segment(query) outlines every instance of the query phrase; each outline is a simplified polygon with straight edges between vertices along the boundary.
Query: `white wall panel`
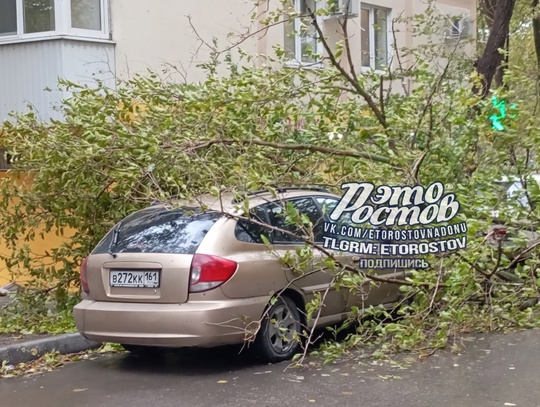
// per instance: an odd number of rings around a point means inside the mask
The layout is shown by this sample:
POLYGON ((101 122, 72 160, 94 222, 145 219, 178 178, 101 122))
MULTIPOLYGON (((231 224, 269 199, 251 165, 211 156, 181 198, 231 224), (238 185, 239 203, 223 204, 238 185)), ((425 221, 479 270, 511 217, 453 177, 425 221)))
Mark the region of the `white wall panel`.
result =
POLYGON ((0 45, 0 122, 8 118, 8 113, 14 111, 23 112, 28 110, 27 105, 31 104, 35 109, 40 119, 45 120, 52 118, 59 118, 58 113, 53 110, 53 106, 58 106, 61 100, 68 95, 62 93, 58 88, 58 77, 66 78, 75 82, 89 84, 95 83, 95 78, 105 79, 110 86, 114 86, 114 72, 115 68, 114 47, 112 43, 71 40, 61 38, 38 41, 7 44, 0 45))

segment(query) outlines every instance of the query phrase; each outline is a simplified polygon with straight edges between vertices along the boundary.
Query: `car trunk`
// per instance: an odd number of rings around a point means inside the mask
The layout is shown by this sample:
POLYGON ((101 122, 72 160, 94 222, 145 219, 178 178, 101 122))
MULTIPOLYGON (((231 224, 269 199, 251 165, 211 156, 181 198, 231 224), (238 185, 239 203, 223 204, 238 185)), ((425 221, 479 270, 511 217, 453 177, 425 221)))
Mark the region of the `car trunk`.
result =
POLYGON ((86 274, 91 298, 97 301, 128 302, 179 303, 188 301, 190 283, 190 273, 193 257, 199 245, 206 234, 220 216, 216 213, 202 213, 183 208, 177 209, 169 209, 162 207, 151 207, 128 217, 114 227, 98 245, 88 258, 86 265, 86 274))
POLYGON ((132 254, 119 254, 114 258, 107 254, 91 255, 87 264, 87 275, 91 298, 98 301, 173 303, 182 303, 187 301, 189 292, 190 270, 193 255, 185 254, 162 254, 154 261, 150 261, 147 255, 136 253, 132 254))

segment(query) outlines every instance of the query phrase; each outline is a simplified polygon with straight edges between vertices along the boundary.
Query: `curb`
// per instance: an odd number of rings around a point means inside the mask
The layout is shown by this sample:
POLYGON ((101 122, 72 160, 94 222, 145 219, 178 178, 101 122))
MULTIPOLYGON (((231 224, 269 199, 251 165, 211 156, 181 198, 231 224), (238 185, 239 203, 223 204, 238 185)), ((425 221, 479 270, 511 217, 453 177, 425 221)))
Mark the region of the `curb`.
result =
POLYGON ((46 353, 56 351, 62 354, 75 353, 99 347, 100 343, 88 340, 78 333, 68 334, 53 336, 46 338, 23 342, 21 342, 11 345, 0 347, 0 362, 5 361, 11 364, 15 364, 34 360, 46 353))

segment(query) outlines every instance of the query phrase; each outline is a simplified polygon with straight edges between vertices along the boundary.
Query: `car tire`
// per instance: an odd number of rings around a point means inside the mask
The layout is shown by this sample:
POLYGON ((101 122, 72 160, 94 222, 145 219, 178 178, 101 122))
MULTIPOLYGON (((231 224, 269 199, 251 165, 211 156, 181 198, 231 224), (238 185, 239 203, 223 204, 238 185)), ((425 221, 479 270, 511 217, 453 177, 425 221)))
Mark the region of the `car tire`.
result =
POLYGON ((121 344, 122 347, 133 355, 139 357, 149 357, 154 355, 158 353, 160 349, 156 347, 139 345, 121 344))
POLYGON ((274 363, 291 359, 296 352, 300 349, 301 320, 299 311, 295 303, 288 296, 279 296, 274 301, 265 312, 262 322, 255 341, 257 356, 267 362, 274 363))

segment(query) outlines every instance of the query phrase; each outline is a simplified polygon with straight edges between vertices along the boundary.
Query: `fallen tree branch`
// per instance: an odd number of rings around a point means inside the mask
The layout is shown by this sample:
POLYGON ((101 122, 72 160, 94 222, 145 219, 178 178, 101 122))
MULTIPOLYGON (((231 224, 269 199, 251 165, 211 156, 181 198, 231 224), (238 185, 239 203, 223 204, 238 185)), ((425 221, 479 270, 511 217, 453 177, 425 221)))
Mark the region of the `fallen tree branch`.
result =
POLYGON ((506 270, 512 269, 513 267, 517 265, 520 261, 525 259, 525 255, 539 246, 540 246, 540 240, 532 245, 526 248, 517 255, 510 263, 506 268, 506 270))
POLYGON ((161 147, 165 149, 172 149, 177 148, 184 151, 187 150, 194 150, 207 148, 213 145, 231 145, 235 144, 244 145, 256 145, 285 150, 317 152, 337 156, 366 159, 385 164, 391 164, 391 159, 380 155, 364 152, 343 150, 327 147, 308 144, 278 143, 265 141, 257 139, 246 140, 224 139, 216 139, 186 146, 170 145, 161 147))

